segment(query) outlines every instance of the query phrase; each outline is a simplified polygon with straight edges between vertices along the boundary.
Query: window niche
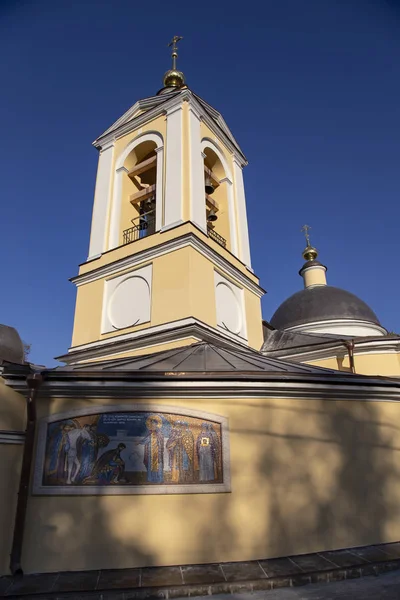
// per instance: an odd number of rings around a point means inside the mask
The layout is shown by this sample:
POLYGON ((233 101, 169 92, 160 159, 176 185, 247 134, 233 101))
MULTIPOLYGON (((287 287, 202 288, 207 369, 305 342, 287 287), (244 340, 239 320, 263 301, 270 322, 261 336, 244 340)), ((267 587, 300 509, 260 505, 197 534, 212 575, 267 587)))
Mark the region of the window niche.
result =
POLYGON ((231 249, 229 216, 227 188, 225 180, 226 174, 220 159, 214 151, 209 147, 205 147, 203 151, 204 163, 205 201, 207 228, 208 235, 216 242, 224 248, 231 249))
POLYGON ((135 147, 129 154, 124 162, 124 171, 122 191, 121 229, 122 233, 122 244, 130 243, 153 234, 156 230, 156 199, 157 165, 156 142, 147 140, 135 147))

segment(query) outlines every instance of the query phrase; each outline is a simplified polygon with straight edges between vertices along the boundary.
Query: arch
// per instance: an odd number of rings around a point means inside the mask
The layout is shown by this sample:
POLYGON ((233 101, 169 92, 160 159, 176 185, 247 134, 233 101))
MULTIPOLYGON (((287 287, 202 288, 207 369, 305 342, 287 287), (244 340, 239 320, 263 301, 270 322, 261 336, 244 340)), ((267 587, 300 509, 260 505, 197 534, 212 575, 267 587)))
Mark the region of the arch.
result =
POLYGON ((230 181, 232 184, 232 175, 225 157, 222 151, 218 145, 214 141, 207 137, 204 137, 201 142, 201 152, 203 152, 207 147, 214 151, 221 163, 225 171, 225 175, 230 181))
POLYGON ((221 164, 226 176, 220 179, 221 183, 226 185, 228 204, 228 211, 229 227, 231 252, 236 256, 238 256, 238 245, 237 232, 236 215, 234 199, 234 195, 232 173, 224 154, 219 146, 211 139, 205 136, 201 141, 201 151, 204 155, 204 151, 208 148, 215 153, 221 164))
POLYGON ((123 166, 130 153, 138 146, 145 142, 149 141, 156 144, 157 164, 156 187, 156 221, 155 225, 156 231, 160 230, 162 226, 163 183, 164 143, 163 137, 159 132, 153 131, 147 131, 139 134, 128 143, 115 162, 115 168, 114 181, 111 210, 109 240, 108 247, 109 250, 119 246, 122 197, 122 186, 123 176, 128 170, 123 166))

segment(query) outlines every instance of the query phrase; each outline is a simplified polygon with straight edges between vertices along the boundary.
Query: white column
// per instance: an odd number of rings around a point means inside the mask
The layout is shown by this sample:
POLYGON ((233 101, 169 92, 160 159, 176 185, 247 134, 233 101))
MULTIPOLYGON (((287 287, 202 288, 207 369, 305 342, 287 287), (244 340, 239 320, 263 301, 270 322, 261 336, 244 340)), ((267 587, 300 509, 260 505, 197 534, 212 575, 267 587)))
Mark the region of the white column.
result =
POLYGON ((93 208, 89 249, 88 261, 102 254, 106 249, 106 233, 108 209, 109 209, 111 180, 114 144, 113 144, 101 150, 99 157, 93 208))
POLYGON ((204 163, 203 154, 201 150, 201 141, 200 118, 199 114, 195 111, 193 107, 189 105, 189 152, 190 159, 189 163, 190 175, 190 220, 207 235, 206 214, 205 190, 204 173, 204 163))
POLYGON ((226 183, 227 189, 227 198, 228 210, 229 226, 231 247, 231 251, 235 256, 239 257, 238 248, 237 230, 237 226, 236 213, 234 203, 234 197, 233 184, 231 180, 227 177, 226 177, 222 179, 221 178, 220 183, 226 183))
POLYGON ((155 222, 156 231, 158 231, 162 228, 163 220, 163 181, 164 159, 164 150, 163 146, 154 149, 157 156, 156 181, 156 224, 155 222))
POLYGON ((109 241, 108 250, 118 247, 120 240, 120 227, 121 213, 122 199, 123 177, 125 173, 128 173, 128 169, 124 167, 121 167, 115 171, 114 183, 113 198, 112 203, 110 224, 109 241))
POLYGON ((165 182, 164 215, 164 223, 163 230, 169 229, 183 223, 183 141, 182 137, 183 131, 183 108, 180 106, 174 108, 167 112, 166 153, 165 165, 166 169, 165 182))
POLYGON ((249 240, 247 217, 246 204, 244 186, 242 168, 239 162, 234 158, 233 162, 234 164, 234 177, 236 196, 237 213, 238 217, 239 247, 239 259, 251 270, 251 264, 249 240))

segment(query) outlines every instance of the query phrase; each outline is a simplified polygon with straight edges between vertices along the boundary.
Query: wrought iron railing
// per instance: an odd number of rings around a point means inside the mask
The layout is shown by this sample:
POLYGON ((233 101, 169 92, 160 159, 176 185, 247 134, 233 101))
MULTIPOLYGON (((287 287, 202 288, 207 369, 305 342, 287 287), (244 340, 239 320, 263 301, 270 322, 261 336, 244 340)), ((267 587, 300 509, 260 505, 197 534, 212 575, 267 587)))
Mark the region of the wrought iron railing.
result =
POLYGON ((153 234, 155 231, 155 209, 139 216, 132 220, 133 226, 123 231, 123 243, 124 245, 138 240, 153 234))
POLYGON ((225 248, 226 246, 226 239, 219 234, 213 229, 210 227, 207 228, 209 237, 210 237, 220 245, 225 248))

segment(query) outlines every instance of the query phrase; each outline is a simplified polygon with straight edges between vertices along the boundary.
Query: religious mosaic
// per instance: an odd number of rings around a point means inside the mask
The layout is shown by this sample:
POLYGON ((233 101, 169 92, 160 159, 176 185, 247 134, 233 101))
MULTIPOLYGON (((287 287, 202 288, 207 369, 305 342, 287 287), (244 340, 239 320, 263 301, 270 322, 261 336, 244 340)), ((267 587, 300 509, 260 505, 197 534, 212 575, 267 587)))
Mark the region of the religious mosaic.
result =
POLYGON ((164 413, 135 411, 94 414, 64 419, 47 424, 42 482, 41 486, 121 486, 215 484, 223 482, 222 439, 221 424, 191 416, 164 413))

